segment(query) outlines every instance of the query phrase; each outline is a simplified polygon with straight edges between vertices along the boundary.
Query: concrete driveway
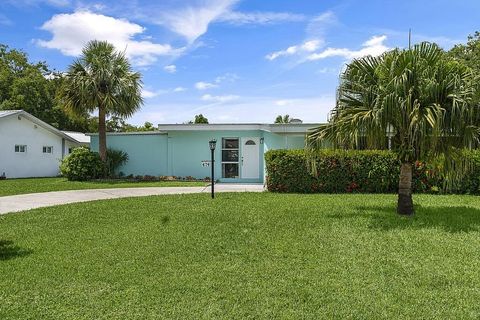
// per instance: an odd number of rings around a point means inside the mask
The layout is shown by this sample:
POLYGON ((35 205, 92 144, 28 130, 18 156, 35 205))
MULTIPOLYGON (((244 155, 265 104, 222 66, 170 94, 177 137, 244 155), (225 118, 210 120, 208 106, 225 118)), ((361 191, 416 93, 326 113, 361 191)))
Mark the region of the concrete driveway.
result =
MULTIPOLYGON (((89 201, 110 199, 132 197, 137 197, 157 195, 182 194, 199 193, 210 193, 210 187, 147 187, 143 188, 127 188, 105 189, 76 190, 38 193, 0 197, 0 214, 27 210, 44 207, 89 201)), ((215 192, 260 192, 264 191, 263 185, 257 184, 215 184, 215 192)))

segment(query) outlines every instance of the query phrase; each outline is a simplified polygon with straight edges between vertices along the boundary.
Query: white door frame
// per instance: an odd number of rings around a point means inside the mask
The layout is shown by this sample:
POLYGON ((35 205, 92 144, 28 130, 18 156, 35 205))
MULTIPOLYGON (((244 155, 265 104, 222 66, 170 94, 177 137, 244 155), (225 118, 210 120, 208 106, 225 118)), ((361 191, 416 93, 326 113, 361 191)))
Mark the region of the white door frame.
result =
POLYGON ((241 145, 241 179, 260 179, 260 137, 243 137, 240 139, 241 145), (255 141, 255 145, 245 145, 245 143, 250 140, 255 141))

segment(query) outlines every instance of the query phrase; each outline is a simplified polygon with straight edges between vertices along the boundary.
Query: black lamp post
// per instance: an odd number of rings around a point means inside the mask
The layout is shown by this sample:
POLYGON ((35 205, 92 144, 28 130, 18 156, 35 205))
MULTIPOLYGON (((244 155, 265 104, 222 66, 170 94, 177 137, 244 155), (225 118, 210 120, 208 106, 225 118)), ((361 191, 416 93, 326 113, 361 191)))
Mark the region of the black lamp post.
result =
POLYGON ((216 145, 216 139, 213 139, 209 141, 209 145, 211 152, 211 194, 212 200, 214 197, 214 186, 215 182, 214 173, 215 168, 214 165, 214 153, 216 145))

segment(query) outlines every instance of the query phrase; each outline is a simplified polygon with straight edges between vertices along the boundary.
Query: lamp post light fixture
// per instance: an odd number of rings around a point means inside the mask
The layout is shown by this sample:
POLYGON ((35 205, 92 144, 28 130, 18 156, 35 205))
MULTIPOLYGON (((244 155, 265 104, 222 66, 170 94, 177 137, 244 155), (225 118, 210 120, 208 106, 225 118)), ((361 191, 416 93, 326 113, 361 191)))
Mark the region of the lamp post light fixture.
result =
POLYGON ((209 145, 211 152, 211 196, 213 200, 214 198, 214 186, 215 182, 214 171, 215 170, 214 163, 214 153, 216 146, 216 139, 213 139, 209 141, 209 145))
POLYGON ((386 129, 386 133, 388 141, 388 150, 391 150, 392 148, 392 137, 395 136, 396 132, 394 126, 390 124, 388 124, 386 129))

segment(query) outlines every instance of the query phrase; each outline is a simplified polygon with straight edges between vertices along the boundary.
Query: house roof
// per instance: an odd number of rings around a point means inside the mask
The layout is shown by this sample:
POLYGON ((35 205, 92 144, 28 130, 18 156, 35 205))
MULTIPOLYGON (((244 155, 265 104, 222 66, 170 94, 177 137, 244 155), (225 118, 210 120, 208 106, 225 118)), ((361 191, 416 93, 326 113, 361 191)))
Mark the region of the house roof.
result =
MULTIPOLYGON (((108 132, 105 134, 115 136, 136 135, 164 135, 167 133, 166 132, 155 130, 157 131, 144 131, 124 132, 108 132)), ((97 136, 99 135, 98 132, 96 133, 86 133, 87 136, 97 136)))
POLYGON ((83 144, 89 144, 90 142, 90 136, 89 136, 84 133, 80 132, 66 131, 61 131, 65 134, 79 142, 83 144))
POLYGON ((320 123, 298 123, 276 124, 247 123, 246 123, 227 123, 223 124, 159 124, 157 128, 161 131, 226 131, 233 130, 237 131, 256 130, 260 130, 275 133, 306 133, 310 129, 320 126, 320 123))
POLYGON ((23 110, 4 110, 0 111, 0 119, 3 118, 15 115, 25 118, 29 120, 37 125, 42 127, 47 130, 59 136, 75 143, 81 143, 83 142, 77 140, 73 137, 70 136, 54 127, 43 121, 23 110))
POLYGON ((16 114, 21 112, 23 110, 0 110, 0 118, 16 114))

